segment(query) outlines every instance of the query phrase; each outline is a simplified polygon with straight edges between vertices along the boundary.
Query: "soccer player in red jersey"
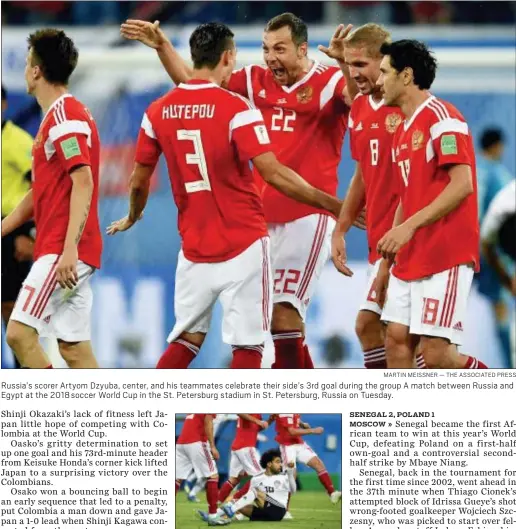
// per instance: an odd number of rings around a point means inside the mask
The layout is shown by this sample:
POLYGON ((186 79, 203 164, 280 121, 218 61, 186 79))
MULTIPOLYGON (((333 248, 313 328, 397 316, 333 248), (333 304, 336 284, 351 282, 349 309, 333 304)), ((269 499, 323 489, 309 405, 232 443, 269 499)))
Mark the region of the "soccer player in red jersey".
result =
POLYGON ((182 481, 186 479, 190 473, 192 466, 198 479, 207 478, 206 487, 206 496, 209 507, 208 526, 226 525, 230 522, 221 519, 217 514, 218 480, 218 473, 216 462, 220 457, 214 441, 213 420, 216 416, 215 414, 191 414, 186 416, 181 433, 176 443, 176 475, 175 490, 176 496, 180 488, 182 481))
POLYGON ((312 434, 319 435, 325 431, 322 427, 311 428, 310 425, 302 421, 300 414, 279 414, 274 417, 276 421, 276 430, 277 434, 275 439, 280 446, 283 464, 287 465, 292 462, 296 463, 298 461, 308 466, 316 471, 318 476, 319 480, 329 495, 332 503, 336 504, 340 500, 342 495, 340 491, 335 490, 330 477, 322 461, 307 443, 303 440, 303 436, 312 434))
POLYGON ((236 435, 231 447, 231 456, 228 481, 220 489, 218 501, 223 503, 235 487, 245 475, 253 476, 264 471, 259 462, 260 456, 256 448, 258 433, 269 426, 269 422, 262 420, 262 414, 238 414, 236 435))
POLYGON ((400 186, 401 200, 395 215, 395 226, 378 241, 378 251, 387 259, 377 280, 377 291, 383 291, 391 259, 395 258, 382 317, 388 324, 386 332, 386 347, 388 367, 399 368, 412 367, 417 343, 428 368, 477 368, 486 366, 475 358, 457 353, 457 345, 461 344, 467 300, 474 272, 479 264, 479 235, 474 147, 468 125, 464 118, 454 106, 433 96, 429 91, 435 77, 437 62, 423 43, 412 40, 402 40, 381 46, 382 59, 379 85, 384 93, 384 105, 400 107, 405 117, 394 136, 392 147, 394 170, 400 186))
POLYGON ((194 67, 192 78, 150 105, 144 116, 138 140, 132 181, 129 216, 111 225, 107 233, 126 230, 139 219, 147 200, 150 178, 161 153, 165 154, 175 201, 178 207, 182 249, 178 261, 175 297, 176 324, 168 339, 170 345, 158 364, 158 368, 187 367, 196 355, 208 331, 213 305, 219 298, 224 308, 223 340, 234 347, 231 368, 260 368, 263 344, 270 327, 272 288, 269 255, 269 240, 261 196, 248 164, 250 160, 265 181, 293 199, 334 212, 340 209, 341 203, 333 196, 310 185, 296 173, 279 162, 273 153, 261 112, 242 97, 219 86, 231 75, 237 57, 232 32, 221 23, 202 24, 192 33, 190 44, 194 67))
MULTIPOLYGON (((342 60, 339 66, 327 66, 308 58, 307 27, 303 21, 291 13, 285 13, 270 20, 266 26, 263 38, 264 65, 251 65, 234 72, 224 84, 228 89, 249 99, 252 105, 261 110, 279 161, 299 172, 314 186, 335 196, 337 188, 337 172, 347 120, 350 99, 343 72, 346 68, 342 60)), ((307 309, 318 279, 331 253, 331 235, 335 222, 333 217, 320 208, 294 201, 258 177, 263 199, 266 220, 271 240, 271 257, 274 286, 273 295, 274 306, 271 327, 275 350, 274 368, 313 368, 308 349, 304 343, 304 323, 307 309)), ((165 68, 176 84, 185 82, 192 77, 192 68, 185 63, 156 23, 131 20, 121 26, 122 35, 129 39, 138 40, 156 49, 165 68)), ((339 26, 328 48, 320 48, 331 57, 351 27, 339 26)))
POLYGON ((34 254, 34 264, 17 299, 7 330, 7 342, 15 353, 22 367, 37 368, 51 367, 39 341, 38 335, 57 336, 60 352, 70 368, 97 368, 90 342, 90 317, 92 302, 92 293, 89 279, 101 262, 102 242, 98 218, 98 190, 100 143, 96 125, 88 109, 67 91, 68 80, 77 65, 78 53, 73 42, 63 31, 52 29, 41 29, 28 37, 29 50, 26 63, 25 76, 28 93, 35 96, 44 113, 43 119, 33 145, 32 187, 17 208, 2 221, 2 236, 6 235, 34 216, 37 232, 34 254))
MULTIPOLYGON (((344 238, 365 205, 367 210, 367 233, 369 253, 369 279, 356 322, 356 331, 362 347, 366 368, 386 368, 384 326, 380 318, 382 311, 375 288, 375 280, 382 257, 377 252, 377 242, 393 225, 394 216, 399 200, 399 188, 393 174, 391 148, 393 135, 404 117, 400 109, 384 105, 381 91, 376 83, 380 75, 380 65, 382 58, 380 48, 383 43, 390 41, 390 34, 380 25, 369 23, 354 30, 346 37, 343 57, 360 92, 353 101, 349 117, 350 144, 352 157, 356 162, 356 168, 336 226, 332 236, 332 258, 337 270, 350 277, 351 272, 346 265, 346 250, 344 238)), ((424 359, 419 354, 418 364, 424 359)))

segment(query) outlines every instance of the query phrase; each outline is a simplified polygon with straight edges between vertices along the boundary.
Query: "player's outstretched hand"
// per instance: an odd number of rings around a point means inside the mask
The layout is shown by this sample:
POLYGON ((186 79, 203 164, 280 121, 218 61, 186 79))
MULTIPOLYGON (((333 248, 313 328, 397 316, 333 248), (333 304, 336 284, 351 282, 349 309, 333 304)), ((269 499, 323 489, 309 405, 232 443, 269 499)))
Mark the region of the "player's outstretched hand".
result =
POLYGON ((366 208, 363 208, 362 211, 361 211, 353 224, 356 227, 363 230, 366 230, 366 208))
POLYGON ((77 246, 69 249, 64 249, 58 261, 56 271, 56 277, 57 281, 62 288, 66 288, 73 289, 77 284, 79 279, 77 271, 78 253, 77 246))
POLYGON ((215 446, 211 446, 211 453, 213 457, 216 461, 220 459, 220 455, 216 447, 215 446))
POLYGON ((344 61, 345 38, 348 36, 353 27, 350 23, 346 26, 340 24, 336 29, 335 33, 330 40, 328 47, 320 45, 318 47, 319 50, 324 53, 330 58, 340 61, 344 61))
MULTIPOLYGON (((113 235, 117 233, 117 232, 121 232, 126 231, 132 227, 137 221, 130 220, 128 216, 124 216, 126 217, 113 222, 106 230, 107 235, 113 235)), ((138 219, 139 221, 143 216, 143 212, 138 219)))
POLYGON ((313 429, 313 433, 316 434, 322 434, 324 432, 324 428, 322 427, 317 427, 313 429))
POLYGON ((346 247, 344 239, 342 235, 338 230, 334 230, 332 234, 332 238, 331 249, 332 260, 335 266, 339 272, 348 277, 353 277, 353 272, 346 265, 347 260, 346 247))
POLYGON ((379 241, 377 247, 377 251, 385 258, 392 258, 399 252, 401 248, 411 240, 416 230, 411 225, 405 222, 388 231, 379 241))
POLYGON ((263 420, 258 422, 258 425, 262 430, 268 428, 269 424, 267 421, 263 421, 263 420))
POLYGON ((160 27, 160 21, 150 22, 141 20, 129 19, 124 23, 120 25, 120 32, 121 36, 129 40, 136 40, 141 42, 151 48, 157 49, 167 41, 167 37, 160 27))

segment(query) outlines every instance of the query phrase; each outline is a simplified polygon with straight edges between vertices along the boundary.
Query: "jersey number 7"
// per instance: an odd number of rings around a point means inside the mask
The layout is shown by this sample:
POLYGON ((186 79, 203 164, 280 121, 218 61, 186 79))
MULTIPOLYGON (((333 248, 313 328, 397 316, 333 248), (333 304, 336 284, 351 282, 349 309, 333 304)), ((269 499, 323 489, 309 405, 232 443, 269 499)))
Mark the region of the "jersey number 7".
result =
POLYGON ((185 182, 185 188, 188 194, 201 191, 211 191, 211 186, 209 178, 204 150, 201 138, 201 130, 188 130, 182 129, 177 131, 177 140, 183 140, 192 141, 194 145, 194 153, 190 153, 186 154, 186 163, 192 165, 197 165, 201 178, 202 179, 191 182, 185 182))

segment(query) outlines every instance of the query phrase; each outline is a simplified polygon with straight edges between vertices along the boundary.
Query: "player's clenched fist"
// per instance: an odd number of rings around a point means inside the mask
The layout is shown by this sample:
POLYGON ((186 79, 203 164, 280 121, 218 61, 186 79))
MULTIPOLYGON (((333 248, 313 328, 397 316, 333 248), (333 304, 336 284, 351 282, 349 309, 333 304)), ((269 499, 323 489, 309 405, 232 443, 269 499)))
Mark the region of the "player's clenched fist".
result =
POLYGON ((164 33, 159 26, 160 22, 156 21, 153 23, 145 21, 129 19, 125 23, 121 24, 120 32, 123 37, 129 40, 137 40, 154 49, 158 49, 163 44, 167 41, 167 39, 164 33))

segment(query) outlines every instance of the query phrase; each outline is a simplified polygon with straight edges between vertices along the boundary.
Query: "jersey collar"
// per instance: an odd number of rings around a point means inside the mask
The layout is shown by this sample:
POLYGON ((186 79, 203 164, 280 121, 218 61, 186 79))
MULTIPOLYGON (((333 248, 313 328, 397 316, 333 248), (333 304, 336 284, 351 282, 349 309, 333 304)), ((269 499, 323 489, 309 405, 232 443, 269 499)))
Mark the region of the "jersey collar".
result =
POLYGON ((409 121, 404 120, 404 131, 407 131, 410 127, 419 113, 432 101, 435 99, 435 96, 431 95, 415 110, 415 111, 409 121))
POLYGON ((284 85, 281 85, 282 89, 287 93, 291 93, 295 90, 300 86, 309 80, 315 72, 318 66, 319 66, 319 61, 315 60, 314 59, 312 67, 301 80, 297 81, 296 83, 289 87, 284 85))
POLYGON ((43 121, 56 106, 59 102, 66 98, 71 97, 72 97, 72 94, 68 93, 65 93, 54 101, 54 102, 49 108, 45 114, 42 121, 43 121))
POLYGON ((369 95, 368 97, 369 103, 371 107, 374 111, 376 111, 382 107, 384 103, 383 97, 379 102, 377 102, 375 101, 372 95, 369 95))
POLYGON ((200 79, 193 80, 189 80, 188 83, 181 83, 176 87, 179 88, 189 90, 196 90, 210 88, 219 87, 214 83, 209 81, 205 81, 200 79))

